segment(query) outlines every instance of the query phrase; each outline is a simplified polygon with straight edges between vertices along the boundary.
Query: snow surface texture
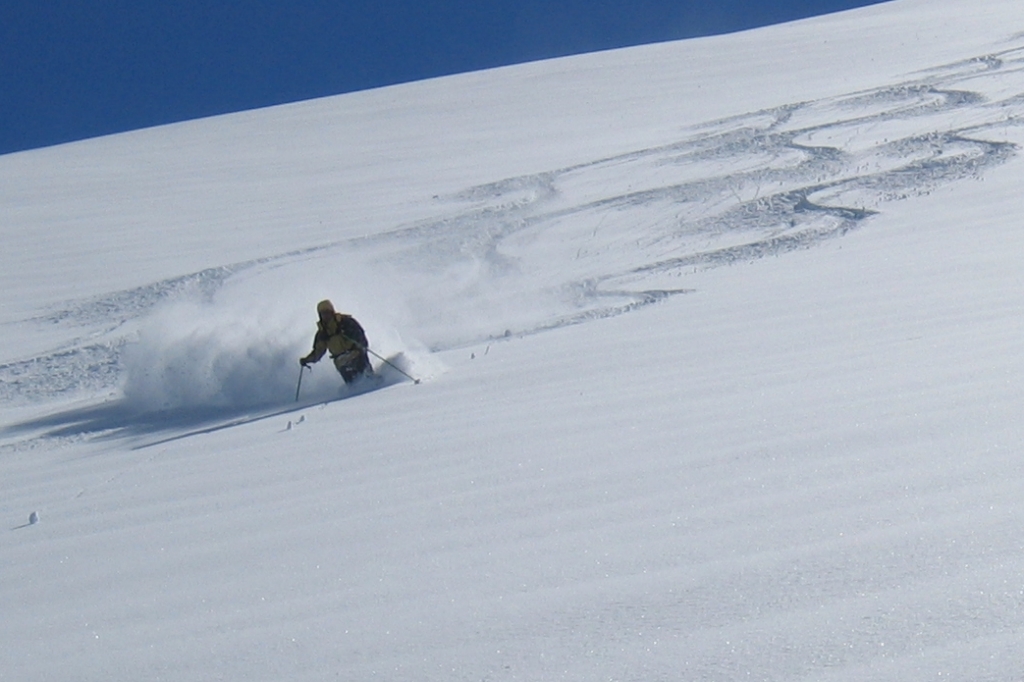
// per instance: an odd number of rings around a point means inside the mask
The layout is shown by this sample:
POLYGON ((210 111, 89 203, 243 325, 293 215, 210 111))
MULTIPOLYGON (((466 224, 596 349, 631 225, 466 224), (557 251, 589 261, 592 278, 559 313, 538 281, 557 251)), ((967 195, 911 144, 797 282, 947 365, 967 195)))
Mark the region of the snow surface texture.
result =
POLYGON ((82 679, 695 680, 1024 679, 1024 467, 1021 463, 1024 302, 1019 196, 1024 173, 1024 17, 1014 1, 903 0, 843 14, 741 34, 532 64, 134 133, 0 158, 0 327, 0 533, 0 680, 82 679), (383 382, 345 389, 326 360, 305 375, 297 404, 298 357, 309 350, 318 300, 327 296, 365 324, 383 382), (381 357, 425 382, 415 387, 381 357))

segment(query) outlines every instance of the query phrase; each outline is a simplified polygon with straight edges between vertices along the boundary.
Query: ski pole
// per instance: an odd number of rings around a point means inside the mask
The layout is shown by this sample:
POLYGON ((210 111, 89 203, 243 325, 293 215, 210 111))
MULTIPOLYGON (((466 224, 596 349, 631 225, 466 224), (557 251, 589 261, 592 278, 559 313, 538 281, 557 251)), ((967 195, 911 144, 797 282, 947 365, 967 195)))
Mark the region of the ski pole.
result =
POLYGON ((366 346, 365 350, 391 367, 413 381, 415 385, 420 383, 420 379, 413 377, 390 361, 366 346))
POLYGON ((374 351, 367 346, 351 338, 344 334, 338 334, 357 347, 371 354, 414 382, 414 384, 419 384, 421 380, 412 376, 400 368, 390 361, 374 351))
POLYGON ((300 373, 296 390, 295 401, 298 402, 304 370, 308 368, 305 366, 300 366, 300 373))

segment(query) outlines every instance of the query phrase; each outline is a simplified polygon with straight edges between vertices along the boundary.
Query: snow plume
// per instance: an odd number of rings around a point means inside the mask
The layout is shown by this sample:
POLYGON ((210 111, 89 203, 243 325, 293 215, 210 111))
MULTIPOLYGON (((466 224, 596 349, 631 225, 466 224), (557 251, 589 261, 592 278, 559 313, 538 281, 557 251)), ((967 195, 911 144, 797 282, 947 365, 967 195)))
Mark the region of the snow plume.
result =
MULTIPOLYGON (((333 290, 353 291, 311 282, 292 267, 250 273, 230 283, 209 301, 176 301, 160 308, 143 324, 138 339, 125 354, 126 379, 123 388, 125 403, 142 412, 170 410, 225 410, 286 404, 294 400, 300 371, 299 358, 309 352, 316 327, 315 303, 333 290)), ((346 300, 336 299, 339 309, 354 314, 367 330, 373 352, 392 361, 410 374, 418 372, 429 378, 443 370, 425 349, 414 343, 408 343, 370 311, 365 312, 352 295, 346 300)), ((303 376, 301 396, 304 401, 333 399, 344 395, 344 386, 328 357, 303 376)), ((375 367, 382 363, 374 356, 375 367)))
POLYGON ((426 381, 441 375, 447 369, 442 361, 420 342, 404 340, 395 330, 384 324, 375 323, 373 317, 368 317, 367 330, 371 347, 371 361, 378 373, 387 376, 396 371, 404 377, 426 381))
POLYGON ((138 342, 131 347, 126 357, 127 373, 124 394, 128 404, 142 411, 199 408, 233 408, 283 403, 293 396, 299 369, 298 360, 303 351, 297 331, 303 328, 282 317, 249 307, 229 307, 183 301, 161 309, 144 326, 138 342))

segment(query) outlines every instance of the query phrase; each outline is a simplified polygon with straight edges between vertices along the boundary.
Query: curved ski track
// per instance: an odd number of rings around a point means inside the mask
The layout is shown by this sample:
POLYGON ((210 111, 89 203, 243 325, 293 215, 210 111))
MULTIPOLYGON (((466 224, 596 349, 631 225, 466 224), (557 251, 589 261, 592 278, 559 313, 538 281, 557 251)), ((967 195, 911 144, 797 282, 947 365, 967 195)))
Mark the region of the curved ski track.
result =
MULTIPOLYGON (((900 84, 735 116, 687 129, 672 144, 470 188, 439 200, 446 210, 442 218, 399 227, 388 233, 211 269, 96 298, 69 301, 42 316, 17 323, 44 327, 57 324, 79 330, 75 339, 45 353, 0 365, 0 402, 33 402, 112 389, 120 383, 120 355, 131 338, 131 326, 161 302, 182 297, 210 297, 236 273, 344 251, 427 278, 461 264, 473 265, 498 296, 546 295, 560 301, 560 312, 510 328, 502 320, 484 319, 470 338, 425 338, 435 351, 499 337, 536 332, 623 313, 689 290, 678 284, 685 273, 806 249, 857 228, 891 202, 928 193, 941 185, 978 177, 1016 154, 1018 147, 1005 139, 1007 130, 1024 126, 1024 47, 927 70, 900 84), (983 91, 997 83, 1004 95, 988 98, 983 91)), ((442 305, 461 307, 474 295, 469 289, 442 285, 442 305)))

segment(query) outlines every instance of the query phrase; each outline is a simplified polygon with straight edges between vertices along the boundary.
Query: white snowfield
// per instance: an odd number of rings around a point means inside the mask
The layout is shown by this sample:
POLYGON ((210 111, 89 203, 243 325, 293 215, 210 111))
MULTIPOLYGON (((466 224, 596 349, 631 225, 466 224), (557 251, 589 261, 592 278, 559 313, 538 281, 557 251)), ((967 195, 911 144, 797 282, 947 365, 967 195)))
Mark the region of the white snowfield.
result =
POLYGON ((1024 16, 1018 0, 903 0, 753 32, 547 61, 193 122, 0 157, 0 680, 396 680, 1006 681, 1024 680, 1024 16), (364 322, 373 350, 422 381, 418 386, 374 358, 385 379, 376 390, 346 390, 327 360, 297 382, 322 297, 364 322))

